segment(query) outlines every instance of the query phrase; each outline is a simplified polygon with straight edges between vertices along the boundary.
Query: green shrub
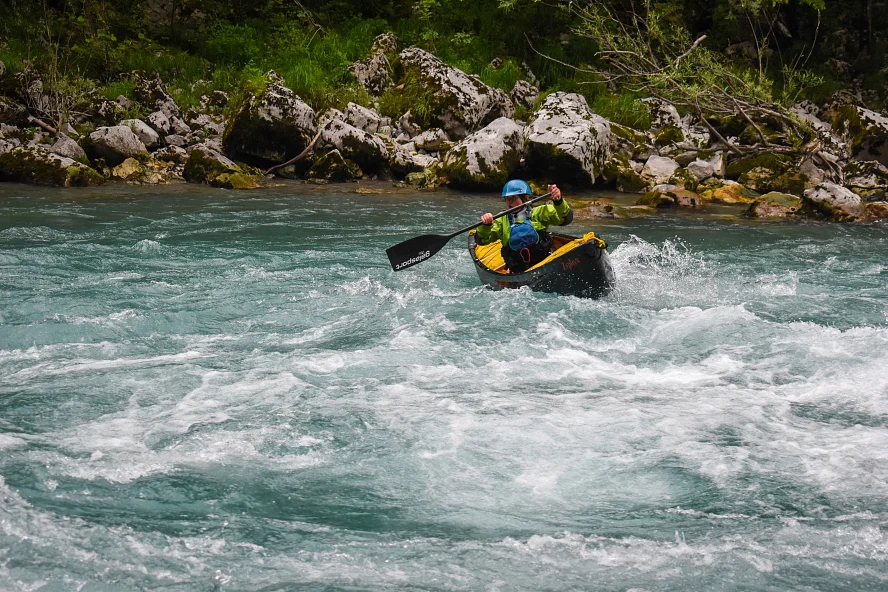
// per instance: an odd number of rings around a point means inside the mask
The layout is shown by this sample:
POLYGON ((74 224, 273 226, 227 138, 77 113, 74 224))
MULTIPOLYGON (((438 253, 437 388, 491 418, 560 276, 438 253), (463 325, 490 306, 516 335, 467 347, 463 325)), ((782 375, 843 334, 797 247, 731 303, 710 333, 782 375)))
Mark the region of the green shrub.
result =
POLYGON ((498 69, 493 69, 487 66, 481 71, 480 77, 482 81, 489 86, 501 89, 508 93, 512 90, 516 82, 525 77, 519 65, 514 61, 510 59, 505 61, 498 69))
POLYGON ((230 64, 245 65, 255 61, 259 58, 262 47, 257 31, 252 27, 245 25, 236 25, 225 22, 221 22, 213 29, 205 43, 204 54, 210 61, 224 65, 230 64))

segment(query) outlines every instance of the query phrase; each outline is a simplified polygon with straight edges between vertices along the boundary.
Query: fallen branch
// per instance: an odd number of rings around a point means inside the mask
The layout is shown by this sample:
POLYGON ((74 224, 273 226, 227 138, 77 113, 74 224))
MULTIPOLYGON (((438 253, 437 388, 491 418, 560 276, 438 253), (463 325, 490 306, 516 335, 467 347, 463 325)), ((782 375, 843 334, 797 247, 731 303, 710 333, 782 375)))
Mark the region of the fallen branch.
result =
POLYGON ((295 157, 286 162, 274 166, 265 171, 264 174, 266 175, 278 169, 294 163, 300 160, 313 150, 315 145, 322 133, 323 129, 320 129, 305 149, 295 157))
POLYGON ((58 135, 59 131, 56 129, 37 118, 29 115, 28 120, 29 122, 34 123, 46 131, 54 135, 58 135))

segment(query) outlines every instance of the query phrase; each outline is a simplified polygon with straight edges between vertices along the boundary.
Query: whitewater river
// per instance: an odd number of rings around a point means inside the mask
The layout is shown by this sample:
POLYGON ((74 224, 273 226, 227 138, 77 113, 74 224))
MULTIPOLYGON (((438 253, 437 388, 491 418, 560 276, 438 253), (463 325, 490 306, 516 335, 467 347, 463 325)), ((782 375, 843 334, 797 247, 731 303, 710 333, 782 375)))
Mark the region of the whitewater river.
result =
POLYGON ((330 189, 300 185, 247 193, 196 188, 64 190, 0 184, 0 591, 402 590, 881 591, 888 589, 888 226, 742 222, 719 216, 678 215, 573 224, 573 234, 596 230, 607 240, 619 284, 614 294, 599 301, 481 288, 461 235, 433 258, 404 272, 392 272, 383 250, 414 235, 455 230, 503 204, 495 197, 435 193, 355 194, 353 184, 330 189))

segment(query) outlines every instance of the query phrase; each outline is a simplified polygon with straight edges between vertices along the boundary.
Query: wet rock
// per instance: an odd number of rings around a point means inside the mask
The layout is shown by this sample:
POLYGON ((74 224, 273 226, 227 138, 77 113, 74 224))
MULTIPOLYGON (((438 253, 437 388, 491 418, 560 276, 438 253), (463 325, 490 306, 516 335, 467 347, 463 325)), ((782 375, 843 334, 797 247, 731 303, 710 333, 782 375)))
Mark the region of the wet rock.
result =
POLYGON ((866 218, 871 220, 882 219, 888 219, 888 201, 878 201, 865 204, 865 212, 866 218))
POLYGON ((656 187, 645 194, 637 201, 635 205, 652 207, 660 209, 678 207, 696 209, 705 208, 707 205, 707 200, 702 196, 692 191, 682 188, 677 188, 669 189, 656 187))
POLYGON ((651 185, 635 169, 632 162, 623 154, 613 154, 603 168, 601 176, 605 183, 614 185, 617 190, 621 192, 637 193, 647 191, 651 185))
POLYGON ((512 175, 519 165, 523 150, 523 128, 510 119, 504 117, 498 119, 454 145, 443 158, 441 164, 441 173, 445 175, 452 186, 461 188, 487 190, 499 190, 512 175))
POLYGON ((265 167, 284 162, 302 152, 312 139, 317 131, 316 113, 291 90, 278 84, 268 83, 264 90, 254 95, 249 93, 240 105, 223 138, 222 144, 227 155, 261 167, 265 167))
POLYGON ((769 192, 753 201, 743 215, 750 218, 769 219, 783 219, 797 216, 803 208, 803 203, 802 199, 796 196, 784 193, 776 192, 769 192))
POLYGON ((0 141, 4 148, 0 150, 0 181, 11 181, 61 187, 82 186, 94 186, 103 184, 105 180, 103 176, 91 168, 70 158, 53 153, 39 147, 13 147, 5 141, 0 141))
POLYGON ((88 159, 86 153, 77 142, 65 135, 60 135, 54 144, 51 146, 50 151, 61 156, 66 157, 81 163, 88 165, 88 159))
POLYGON ((387 164, 389 156, 388 150, 381 139, 373 135, 341 121, 329 121, 323 126, 320 139, 323 145, 337 149, 343 157, 357 163, 363 171, 372 174, 384 168, 387 164))
POLYGON ((139 119, 127 119, 119 122, 119 125, 129 127, 138 138, 144 145, 148 149, 153 148, 160 145, 160 135, 146 123, 139 119))
POLYGON ((728 204, 746 204, 754 202, 760 194, 751 190, 736 182, 728 180, 726 180, 719 184, 711 186, 701 192, 701 196, 708 200, 728 204))
POLYGON ((259 187, 262 177, 257 171, 243 168, 219 152, 203 144, 199 144, 189 148, 183 174, 185 180, 190 183, 206 184, 215 187, 237 189, 246 189, 259 187))
POLYGON ((525 129, 526 163, 528 169, 534 176, 561 180, 582 185, 592 185, 610 156, 610 126, 607 120, 590 112, 584 96, 573 93, 556 92, 548 96, 525 129))
POLYGON ((323 179, 330 182, 342 182, 361 178, 363 174, 360 167, 354 161, 344 158, 339 150, 335 149, 320 156, 314 163, 305 175, 307 179, 323 179))
POLYGON ((445 64, 434 56, 414 46, 403 51, 399 55, 401 65, 404 69, 404 91, 414 96, 421 96, 429 109, 429 123, 445 130, 450 138, 460 139, 499 117, 511 117, 515 111, 511 101, 503 91, 485 85, 477 78, 445 64))
POLYGON ((823 183, 804 192, 804 199, 806 203, 829 219, 836 221, 851 221, 861 219, 864 215, 861 198, 849 189, 833 183, 823 183))
POLYGON ((121 163, 126 159, 132 157, 147 157, 147 150, 144 144, 128 126, 119 126, 101 127, 89 135, 89 141, 84 148, 91 159, 102 158, 109 165, 113 167, 121 163))

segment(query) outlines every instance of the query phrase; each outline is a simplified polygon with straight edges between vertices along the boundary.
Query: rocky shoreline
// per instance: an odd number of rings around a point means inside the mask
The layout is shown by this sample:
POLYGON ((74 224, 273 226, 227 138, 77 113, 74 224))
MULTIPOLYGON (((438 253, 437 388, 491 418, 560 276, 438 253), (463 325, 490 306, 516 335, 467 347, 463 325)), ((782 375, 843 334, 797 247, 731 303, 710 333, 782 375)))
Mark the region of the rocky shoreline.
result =
POLYGON ((146 184, 195 183, 238 190, 270 185, 280 178, 320 184, 368 179, 387 180, 399 186, 432 189, 446 185, 456 190, 497 191, 508 178, 520 177, 543 184, 547 179, 577 190, 604 188, 639 195, 632 209, 604 202, 584 209, 585 217, 631 217, 674 208, 702 210, 712 203, 743 204, 743 217, 766 219, 813 219, 860 222, 888 218, 888 117, 859 105, 860 97, 849 91, 838 92, 824 106, 807 102, 794 106, 792 113, 811 137, 801 138, 775 121, 757 121, 739 115, 701 120, 658 98, 644 99, 653 125, 647 130, 634 130, 591 112, 583 95, 556 91, 542 98, 529 69, 508 95, 414 47, 400 50, 393 34, 383 34, 374 43, 368 56, 351 66, 357 82, 376 98, 388 89, 398 90, 408 108, 396 120, 354 103, 318 114, 270 71, 263 86, 234 99, 219 91, 202 97, 199 109, 181 109, 157 76, 134 74, 134 99, 146 117, 124 118, 134 103, 123 95, 115 101, 99 100, 58 129, 32 116, 25 105, 47 100, 38 81, 0 71, 0 180, 66 187, 113 183, 146 184))

